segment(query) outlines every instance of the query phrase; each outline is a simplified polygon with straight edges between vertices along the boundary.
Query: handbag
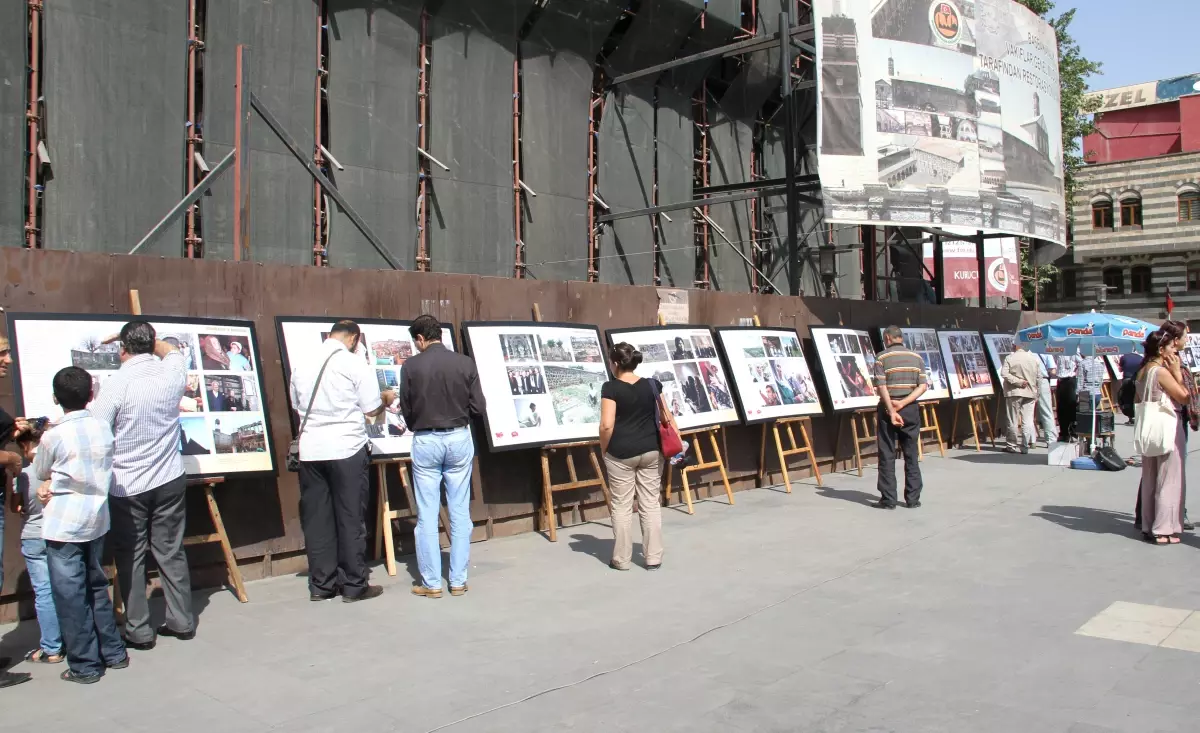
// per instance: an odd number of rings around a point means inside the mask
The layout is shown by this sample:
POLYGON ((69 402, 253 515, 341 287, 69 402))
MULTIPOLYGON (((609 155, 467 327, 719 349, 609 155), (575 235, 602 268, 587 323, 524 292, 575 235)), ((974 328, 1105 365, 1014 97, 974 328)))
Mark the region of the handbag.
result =
POLYGON ((683 451, 682 439, 671 423, 665 416, 662 410, 660 392, 654 385, 650 384, 655 406, 655 412, 660 442, 660 447, 665 457, 669 459, 683 451))
POLYGON ((1147 373, 1142 392, 1142 401, 1135 405, 1135 451, 1146 457, 1155 457, 1167 455, 1174 451, 1178 417, 1169 397, 1163 392, 1158 400, 1152 402, 1148 400, 1152 387, 1152 380, 1156 379, 1156 370, 1162 367, 1156 367, 1147 373))
POLYGON ((1112 446, 1100 446, 1093 453, 1092 458, 1103 470, 1110 471, 1118 471, 1125 470, 1127 466, 1124 460, 1116 451, 1112 446))
POLYGON ((327 357, 320 370, 302 420, 299 431, 296 436, 290 443, 285 462, 286 469, 290 472, 298 472, 300 466, 299 449, 299 441, 304 431, 313 405, 326 368, 332 357, 339 352, 335 351, 327 357))

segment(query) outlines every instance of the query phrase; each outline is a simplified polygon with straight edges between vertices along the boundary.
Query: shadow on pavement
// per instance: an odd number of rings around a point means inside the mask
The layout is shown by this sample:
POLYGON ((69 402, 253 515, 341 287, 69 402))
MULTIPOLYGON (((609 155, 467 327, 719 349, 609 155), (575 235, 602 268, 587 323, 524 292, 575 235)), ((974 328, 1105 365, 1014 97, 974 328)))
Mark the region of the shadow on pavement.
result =
POLYGON ((1045 453, 1014 454, 1000 450, 998 451, 987 451, 955 456, 952 460, 981 464, 1033 465, 1047 466, 1047 457, 1045 453))
POLYGON ((1045 505, 1042 510, 1031 515, 1057 524, 1071 530, 1103 534, 1113 534, 1141 541, 1141 533, 1133 524, 1133 514, 1086 507, 1045 505))
POLYGON ((817 494, 824 497, 846 501, 853 503, 868 505, 878 500, 878 495, 855 490, 850 490, 838 489, 826 486, 816 488, 817 494))
MULTIPOLYGON (((607 566, 612 558, 613 546, 613 541, 611 537, 598 537, 591 535, 573 534, 569 546, 573 551, 587 554, 607 566)), ((635 560, 642 557, 642 543, 636 541, 633 545, 633 556, 635 560)))

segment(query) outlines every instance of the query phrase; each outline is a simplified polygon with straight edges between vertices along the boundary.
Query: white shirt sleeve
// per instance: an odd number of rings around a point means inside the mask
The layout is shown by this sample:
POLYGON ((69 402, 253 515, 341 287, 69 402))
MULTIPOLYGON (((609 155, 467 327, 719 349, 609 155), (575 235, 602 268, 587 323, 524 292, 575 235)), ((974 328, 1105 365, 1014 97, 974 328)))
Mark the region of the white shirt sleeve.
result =
POLYGON ((364 414, 373 412, 382 406, 382 400, 375 371, 371 366, 355 357, 350 376, 353 381, 359 407, 364 414))

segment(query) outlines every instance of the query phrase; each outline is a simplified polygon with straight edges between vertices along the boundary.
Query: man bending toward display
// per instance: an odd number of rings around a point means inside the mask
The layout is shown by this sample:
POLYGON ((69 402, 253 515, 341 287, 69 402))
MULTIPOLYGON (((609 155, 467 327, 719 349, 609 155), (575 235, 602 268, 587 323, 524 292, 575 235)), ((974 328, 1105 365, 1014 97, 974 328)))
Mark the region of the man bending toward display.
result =
POLYGON ((443 483, 450 520, 451 544, 449 578, 451 595, 459 596, 468 591, 467 576, 472 526, 469 510, 471 477, 474 447, 468 423, 471 415, 483 416, 485 403, 475 363, 469 358, 445 348, 441 342, 442 327, 432 315, 420 315, 408 328, 420 353, 406 361, 401 377, 399 404, 406 423, 413 432, 412 461, 418 516, 415 537, 421 581, 413 584, 412 594, 429 598, 440 598, 442 594, 442 565, 437 523, 443 483))

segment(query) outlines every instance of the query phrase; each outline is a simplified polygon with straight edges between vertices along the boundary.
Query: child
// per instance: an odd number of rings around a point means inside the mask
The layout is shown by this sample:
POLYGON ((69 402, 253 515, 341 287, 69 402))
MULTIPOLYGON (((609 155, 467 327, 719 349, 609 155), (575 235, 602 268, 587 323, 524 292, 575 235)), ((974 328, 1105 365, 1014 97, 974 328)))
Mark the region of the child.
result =
POLYGON ((36 497, 37 487, 41 483, 34 478, 32 463, 47 422, 47 418, 38 418, 30 421, 29 428, 18 436, 17 443, 24 458, 25 466, 16 479, 16 485, 12 497, 14 511, 25 514, 25 520, 21 536, 21 549, 35 597, 35 610, 41 633, 40 646, 24 655, 26 660, 34 663, 57 664, 64 661, 61 635, 50 583, 45 541, 42 536, 43 517, 41 504, 36 497))
POLYGON ((85 408, 92 398, 92 382, 89 373, 77 367, 67 367, 55 374, 52 383, 54 401, 64 409, 64 416, 45 431, 33 464, 34 478, 40 483, 36 497, 44 505, 42 535, 45 540, 51 586, 69 668, 60 675, 64 681, 88 684, 98 681, 107 668, 120 669, 129 666, 129 657, 116 625, 106 577, 101 565, 105 533, 110 529, 108 493, 112 480, 113 436, 109 427, 92 416, 85 408))

